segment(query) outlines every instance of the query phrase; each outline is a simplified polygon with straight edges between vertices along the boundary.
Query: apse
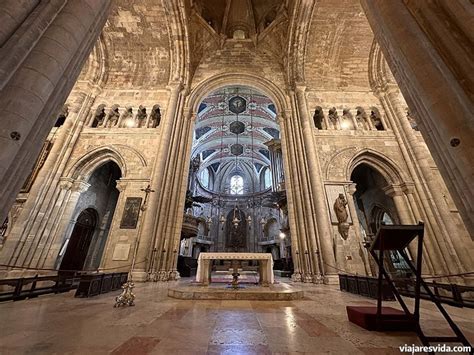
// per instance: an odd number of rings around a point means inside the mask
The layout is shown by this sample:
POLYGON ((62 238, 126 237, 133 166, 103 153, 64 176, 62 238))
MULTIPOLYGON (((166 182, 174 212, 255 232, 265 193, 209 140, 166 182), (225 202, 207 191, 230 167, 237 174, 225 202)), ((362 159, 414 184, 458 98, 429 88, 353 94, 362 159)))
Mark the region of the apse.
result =
MULTIPOLYGON (((204 245, 210 247, 210 251, 264 252, 270 249, 277 250, 276 255, 289 255, 289 251, 283 251, 289 244, 289 232, 285 217, 280 218, 281 209, 286 203, 286 193, 284 189, 284 176, 280 135, 280 127, 277 120, 275 105, 268 96, 251 87, 237 85, 222 88, 207 95, 200 104, 194 129, 187 197, 193 196, 194 205, 188 204, 182 233, 189 237, 191 216, 206 224, 206 235, 201 235, 198 231, 193 245, 202 251, 204 245), (285 221, 277 224, 270 234, 266 232, 266 226, 269 221, 285 221), (286 242, 280 236, 283 229, 288 233, 286 242)), ((191 251, 187 251, 188 255, 194 255, 191 251)))

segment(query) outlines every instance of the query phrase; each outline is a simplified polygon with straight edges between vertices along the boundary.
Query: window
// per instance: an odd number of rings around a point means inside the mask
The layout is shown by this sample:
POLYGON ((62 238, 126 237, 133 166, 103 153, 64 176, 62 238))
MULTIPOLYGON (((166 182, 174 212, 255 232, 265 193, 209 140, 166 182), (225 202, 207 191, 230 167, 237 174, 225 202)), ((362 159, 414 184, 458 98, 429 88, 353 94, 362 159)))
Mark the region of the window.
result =
POLYGON ((267 168, 265 171, 264 176, 264 185, 265 189, 266 189, 272 186, 272 181, 271 173, 270 169, 267 168))
POLYGON ((209 171, 206 167, 206 169, 202 170, 200 176, 201 174, 201 183, 204 187, 209 188, 209 171))
POLYGON ((234 195, 238 195, 243 194, 244 185, 243 183, 243 179, 242 177, 238 175, 235 175, 231 177, 230 186, 230 193, 234 195))

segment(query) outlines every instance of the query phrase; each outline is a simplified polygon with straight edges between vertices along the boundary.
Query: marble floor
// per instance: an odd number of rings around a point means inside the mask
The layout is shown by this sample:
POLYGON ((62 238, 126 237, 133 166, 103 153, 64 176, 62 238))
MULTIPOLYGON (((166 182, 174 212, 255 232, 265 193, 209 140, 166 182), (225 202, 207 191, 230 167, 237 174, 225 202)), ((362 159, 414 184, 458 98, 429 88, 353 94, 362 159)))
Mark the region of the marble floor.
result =
MULTIPOLYGON (((0 304, 0 354, 273 354, 304 353, 325 354, 399 354, 398 347, 405 344, 419 344, 417 337, 411 332, 370 332, 348 322, 345 310, 345 305, 361 305, 376 304, 373 300, 341 292, 336 286, 297 284, 305 290, 305 299, 293 301, 207 301, 179 300, 167 297, 167 288, 177 282, 139 284, 136 288, 136 307, 113 308, 115 292, 87 299, 74 298, 74 293, 42 296, 36 299, 0 304)), ((422 326, 431 335, 449 334, 447 326, 431 304, 422 301, 422 326)), ((447 307, 448 311, 472 342, 474 342, 474 310, 447 307)), ((181 279, 180 284, 190 283, 189 279, 181 279)))

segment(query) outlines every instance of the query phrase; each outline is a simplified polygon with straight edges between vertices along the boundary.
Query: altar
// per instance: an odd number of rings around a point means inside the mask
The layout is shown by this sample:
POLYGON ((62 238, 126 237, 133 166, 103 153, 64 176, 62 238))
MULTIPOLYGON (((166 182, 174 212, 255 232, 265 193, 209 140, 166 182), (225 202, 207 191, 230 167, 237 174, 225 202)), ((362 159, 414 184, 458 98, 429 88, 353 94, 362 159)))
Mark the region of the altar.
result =
POLYGON ((259 263, 259 283, 264 286, 268 286, 274 283, 273 266, 273 259, 271 253, 242 253, 220 252, 200 252, 198 260, 198 265, 196 277, 196 282, 207 285, 211 282, 211 270, 212 260, 257 260, 259 263))

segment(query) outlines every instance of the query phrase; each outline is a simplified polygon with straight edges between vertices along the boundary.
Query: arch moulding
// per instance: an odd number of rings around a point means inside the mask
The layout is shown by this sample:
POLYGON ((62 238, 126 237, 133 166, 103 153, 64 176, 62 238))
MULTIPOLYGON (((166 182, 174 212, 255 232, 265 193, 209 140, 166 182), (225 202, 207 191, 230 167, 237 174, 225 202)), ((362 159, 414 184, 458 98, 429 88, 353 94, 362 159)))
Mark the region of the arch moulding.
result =
POLYGON ((207 95, 223 87, 237 85, 247 86, 256 89, 269 97, 275 105, 278 113, 280 115, 284 113, 286 107, 289 107, 284 93, 280 88, 270 81, 260 76, 247 73, 234 72, 232 73, 220 74, 206 79, 199 83, 192 89, 187 102, 187 108, 193 113, 198 112, 199 105, 207 95))

